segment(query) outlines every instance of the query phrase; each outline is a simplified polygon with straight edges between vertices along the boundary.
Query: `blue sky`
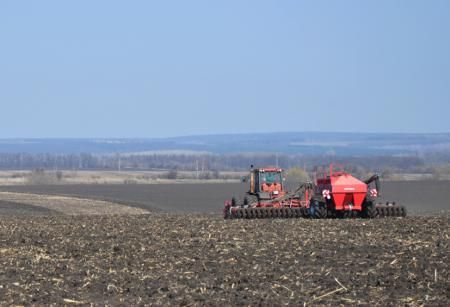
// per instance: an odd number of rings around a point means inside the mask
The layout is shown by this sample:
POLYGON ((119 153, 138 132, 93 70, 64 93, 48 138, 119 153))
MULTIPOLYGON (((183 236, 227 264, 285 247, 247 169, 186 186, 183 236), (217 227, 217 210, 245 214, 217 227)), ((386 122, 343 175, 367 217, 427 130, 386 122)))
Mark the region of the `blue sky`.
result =
POLYGON ((0 137, 160 137, 199 134, 293 131, 398 132, 450 132, 450 0, 418 1, 244 1, 16 1, 2 0, 0 4, 0 137))

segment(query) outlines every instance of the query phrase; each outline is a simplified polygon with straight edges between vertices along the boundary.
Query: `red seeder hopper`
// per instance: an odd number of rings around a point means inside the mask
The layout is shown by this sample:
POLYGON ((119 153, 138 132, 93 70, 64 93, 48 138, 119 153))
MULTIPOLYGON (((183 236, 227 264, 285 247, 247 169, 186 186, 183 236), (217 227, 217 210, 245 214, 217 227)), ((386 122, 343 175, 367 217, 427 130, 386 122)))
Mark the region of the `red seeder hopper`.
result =
POLYGON ((289 192, 284 189, 283 169, 277 168, 251 168, 250 175, 243 181, 249 181, 250 189, 242 199, 234 197, 230 200, 225 201, 224 212, 224 218, 296 218, 301 217, 322 218, 360 217, 365 218, 388 217, 406 217, 406 208, 393 202, 375 204, 375 200, 380 196, 380 185, 378 175, 374 175, 365 181, 361 181, 345 171, 336 171, 331 164, 329 172, 318 174, 314 183, 308 182, 302 183, 295 191, 289 192))

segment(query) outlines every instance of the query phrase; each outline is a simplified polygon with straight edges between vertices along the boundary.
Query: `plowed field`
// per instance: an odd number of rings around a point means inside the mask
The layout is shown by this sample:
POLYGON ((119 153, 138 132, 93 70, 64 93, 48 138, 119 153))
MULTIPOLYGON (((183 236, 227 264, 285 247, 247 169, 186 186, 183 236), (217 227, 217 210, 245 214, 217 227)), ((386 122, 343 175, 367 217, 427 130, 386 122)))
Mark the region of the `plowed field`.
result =
POLYGON ((270 305, 291 304, 295 305, 316 304, 444 305, 449 304, 449 217, 421 217, 369 220, 223 220, 218 217, 205 217, 193 215, 151 215, 108 217, 89 216, 67 217, 0 218, 0 305, 23 304, 101 304, 214 305, 261 304, 270 305))
POLYGON ((244 185, 219 185, 103 186, 38 186, 1 188, 12 192, 0 192, 0 274, 0 305, 90 305, 283 305, 375 305, 448 306, 450 289, 450 249, 448 183, 385 183, 384 195, 405 204, 414 215, 405 218, 325 220, 293 219, 251 220, 223 220, 219 214, 223 201, 239 189, 246 190, 244 185))

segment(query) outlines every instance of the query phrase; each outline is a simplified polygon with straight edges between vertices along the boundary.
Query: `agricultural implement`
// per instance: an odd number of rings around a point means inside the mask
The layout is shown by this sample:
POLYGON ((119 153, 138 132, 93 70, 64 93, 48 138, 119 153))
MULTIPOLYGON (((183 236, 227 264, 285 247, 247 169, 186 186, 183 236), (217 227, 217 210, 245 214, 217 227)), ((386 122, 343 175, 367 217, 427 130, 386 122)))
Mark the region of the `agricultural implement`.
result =
POLYGON ((374 202, 380 195, 380 183, 379 176, 375 174, 365 181, 361 181, 345 171, 336 171, 331 164, 328 172, 316 174, 315 183, 309 182, 301 183, 296 190, 289 192, 285 189, 283 170, 279 168, 251 168, 250 175, 243 180, 249 182, 251 188, 241 200, 235 197, 224 202, 224 218, 297 218, 301 217, 318 218, 351 218, 402 217, 406 216, 406 208, 393 202, 381 203, 374 202))

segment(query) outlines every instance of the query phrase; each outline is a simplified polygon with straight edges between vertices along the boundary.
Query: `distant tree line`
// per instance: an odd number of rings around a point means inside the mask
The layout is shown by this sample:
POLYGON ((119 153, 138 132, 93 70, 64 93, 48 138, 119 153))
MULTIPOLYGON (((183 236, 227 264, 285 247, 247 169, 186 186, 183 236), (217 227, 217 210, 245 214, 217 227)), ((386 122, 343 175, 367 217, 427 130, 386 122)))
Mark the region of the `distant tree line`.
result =
POLYGON ((193 154, 112 154, 108 155, 80 154, 35 154, 13 153, 0 153, 0 170, 31 170, 35 169, 52 170, 162 170, 195 171, 202 173, 206 171, 238 171, 247 170, 251 165, 260 166, 277 166, 287 169, 298 167, 311 171, 318 165, 327 165, 331 163, 337 163, 345 165, 348 171, 361 174, 368 172, 395 172, 428 173, 433 172, 436 168, 449 163, 450 159, 450 153, 446 155, 442 154, 438 156, 380 156, 358 157, 346 157, 326 155, 322 156, 289 155, 285 154, 226 154, 222 155, 208 154, 197 155, 193 154))

